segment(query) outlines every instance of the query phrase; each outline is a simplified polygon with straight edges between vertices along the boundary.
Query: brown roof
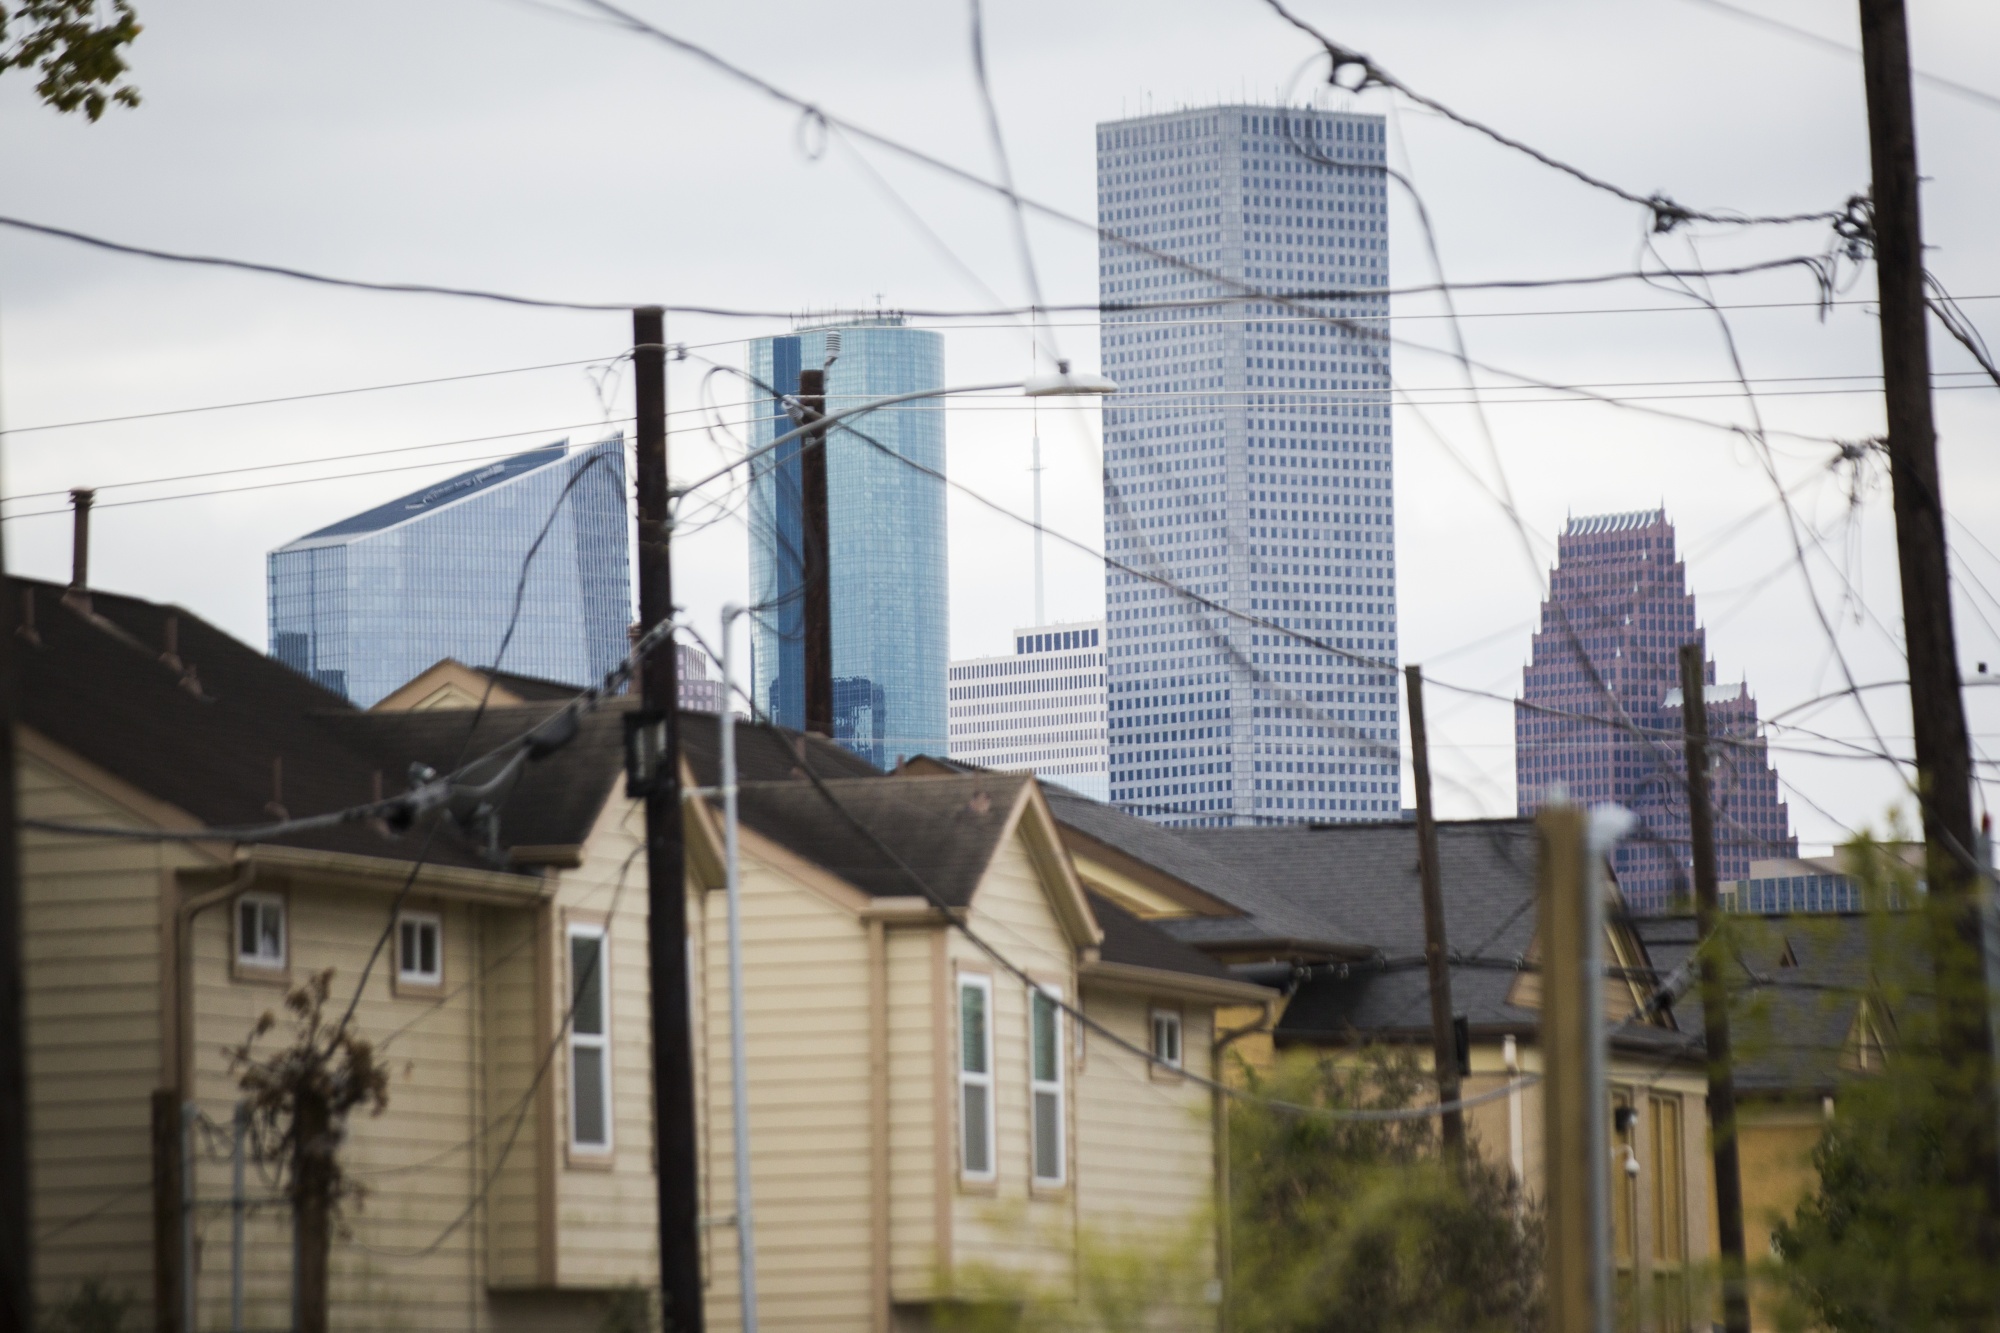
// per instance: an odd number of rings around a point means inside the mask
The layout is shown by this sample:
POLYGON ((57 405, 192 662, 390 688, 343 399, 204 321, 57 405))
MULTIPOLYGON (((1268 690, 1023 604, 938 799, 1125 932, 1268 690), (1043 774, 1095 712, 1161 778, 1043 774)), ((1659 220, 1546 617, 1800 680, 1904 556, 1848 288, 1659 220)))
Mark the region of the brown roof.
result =
MULTIPOLYGON (((182 608, 93 590, 88 611, 64 601, 60 586, 10 578, 7 593, 31 629, 15 641, 21 722, 68 751, 209 826, 252 825, 343 809, 407 789, 413 763, 448 770, 548 718, 558 705, 487 710, 473 730, 469 712, 367 714, 182 608), (171 623, 177 653, 164 655, 171 623)), ((622 726, 613 708, 587 717, 575 742, 528 766, 499 804, 501 846, 580 843, 619 774, 622 726)), ((287 844, 371 856, 411 860, 427 842, 421 832, 393 838, 372 825, 357 824, 294 835, 287 844)), ((449 823, 428 841, 426 859, 448 865, 489 866, 480 838, 449 823)))
POLYGON ((739 789, 739 812, 744 824, 865 892, 879 896, 933 896, 950 908, 968 906, 989 865, 1028 776, 988 774, 978 776, 910 778, 890 783, 869 777, 827 779, 824 793, 812 783, 794 779, 742 782, 739 789))

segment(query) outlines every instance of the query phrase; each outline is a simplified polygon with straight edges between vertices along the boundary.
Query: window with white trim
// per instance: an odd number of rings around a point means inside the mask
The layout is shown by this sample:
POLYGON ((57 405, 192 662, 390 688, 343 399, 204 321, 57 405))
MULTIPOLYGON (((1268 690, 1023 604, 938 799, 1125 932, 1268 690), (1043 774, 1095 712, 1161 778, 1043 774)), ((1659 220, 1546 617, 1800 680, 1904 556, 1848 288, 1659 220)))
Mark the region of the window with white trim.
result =
POLYGON ((442 984, 442 924, 439 914, 424 912, 404 912, 399 915, 397 935, 397 961, 399 982, 410 985, 435 987, 442 984))
POLYGON ((1064 1025, 1059 993, 1050 988, 1037 987, 1030 996, 1030 1060, 1034 1181, 1041 1184, 1061 1184, 1066 1177, 1063 1034, 1064 1025))
POLYGON ((1158 1064, 1175 1069, 1182 1068, 1183 1053, 1182 1042, 1182 1016, 1178 1011, 1155 1009, 1151 1013, 1151 1051, 1158 1064))
POLYGON ((606 931, 598 924, 571 924, 568 928, 568 952, 572 1001, 569 1037, 570 1146, 573 1151, 603 1154, 611 1149, 609 1017, 607 976, 608 955, 606 931))
POLYGON ((236 909, 236 955, 239 965, 264 969, 283 969, 287 961, 286 912, 284 899, 276 894, 247 893, 238 898, 236 909))
POLYGON ((993 1070, 992 992, 990 978, 970 974, 959 977, 958 1007, 959 1112, 962 1174, 969 1179, 990 1180, 995 1176, 995 1143, 993 1070))

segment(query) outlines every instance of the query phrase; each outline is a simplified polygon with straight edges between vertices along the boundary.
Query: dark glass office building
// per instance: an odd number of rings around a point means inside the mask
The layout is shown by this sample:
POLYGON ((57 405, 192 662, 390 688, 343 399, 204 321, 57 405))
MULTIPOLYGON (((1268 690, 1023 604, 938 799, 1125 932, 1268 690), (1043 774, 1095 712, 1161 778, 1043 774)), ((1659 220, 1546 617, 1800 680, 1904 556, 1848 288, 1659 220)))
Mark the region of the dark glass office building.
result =
MULTIPOLYGON (((827 456, 835 737, 877 765, 891 766, 909 755, 948 753, 948 605, 943 407, 933 398, 862 415, 828 435, 827 456)), ((879 398, 943 387, 943 346, 939 333, 907 327, 899 317, 883 316, 753 340, 748 371, 761 386, 750 444, 760 446, 794 428, 778 396, 797 392, 801 368, 819 368, 827 361, 829 334, 840 334, 839 354, 827 371, 826 403, 829 413, 879 398)), ((752 632, 752 685, 757 705, 781 726, 804 726, 803 562, 800 457, 797 442, 781 446, 755 474, 749 500, 751 587, 757 605, 752 632)))
POLYGON ((582 686, 598 680, 625 658, 632 615, 623 439, 616 437, 573 451, 563 441, 470 470, 308 534, 268 554, 268 649, 278 660, 365 708, 443 658, 582 686), (519 621, 501 653, 519 590, 519 621))
MULTIPOLYGON (((1706 642, 1675 549, 1675 532, 1662 510, 1573 518, 1559 538, 1558 557, 1516 709, 1517 802, 1524 816, 1561 794, 1578 805, 1621 804, 1637 814, 1641 827, 1617 850, 1615 866, 1626 900, 1637 913, 1658 913, 1692 892, 1678 649, 1683 642, 1706 642)), ((1718 742, 1713 792, 1717 811, 1718 873, 1723 884, 1749 877, 1753 861, 1797 856, 1797 847, 1747 684, 1717 685, 1715 664, 1704 657, 1709 730, 1718 742)))

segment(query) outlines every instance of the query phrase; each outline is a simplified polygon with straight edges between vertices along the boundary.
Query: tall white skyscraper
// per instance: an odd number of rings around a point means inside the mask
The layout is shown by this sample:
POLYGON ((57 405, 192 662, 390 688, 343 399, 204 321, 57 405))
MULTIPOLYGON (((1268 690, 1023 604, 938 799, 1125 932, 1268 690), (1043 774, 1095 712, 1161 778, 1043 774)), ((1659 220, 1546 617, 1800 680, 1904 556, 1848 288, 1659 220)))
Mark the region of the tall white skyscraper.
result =
POLYGON ((1108 799, 1103 621, 1091 621, 1031 627, 1015 631, 1014 654, 954 661, 950 667, 950 757, 985 767, 1030 772, 1098 800, 1108 799))
POLYGON ((1188 592, 1107 568, 1107 663, 1111 801, 1161 823, 1202 825, 1388 819, 1400 816, 1393 478, 1386 288, 1388 261, 1382 117, 1312 110, 1224 105, 1099 125, 1099 218, 1134 244, 1100 243, 1103 368, 1122 388, 1105 407, 1106 546, 1110 556, 1188 592), (1270 622, 1265 629, 1206 607, 1196 597, 1270 622), (1241 287, 1185 271, 1180 262, 1217 272, 1241 287), (1284 301, 1241 299, 1244 286, 1284 301))

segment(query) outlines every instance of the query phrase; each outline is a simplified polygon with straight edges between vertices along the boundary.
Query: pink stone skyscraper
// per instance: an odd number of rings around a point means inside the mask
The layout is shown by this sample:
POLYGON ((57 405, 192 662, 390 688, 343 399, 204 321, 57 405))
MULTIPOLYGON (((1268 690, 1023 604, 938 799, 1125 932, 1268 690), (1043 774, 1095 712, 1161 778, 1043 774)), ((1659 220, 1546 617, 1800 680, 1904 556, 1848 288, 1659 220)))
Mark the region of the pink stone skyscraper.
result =
MULTIPOLYGON (((1639 828, 1617 853, 1616 871, 1627 902, 1638 913, 1659 913, 1692 890, 1677 650, 1683 642, 1706 642, 1675 549, 1674 529, 1661 510, 1574 518, 1564 531, 1516 709, 1517 802, 1521 814, 1530 814, 1560 791, 1584 806, 1609 802, 1626 806, 1639 817, 1639 828)), ((1707 706, 1719 760, 1712 787, 1717 805, 1718 875, 1723 882, 1748 876, 1750 860, 1797 855, 1748 684, 1717 686, 1714 661, 1706 662, 1707 706)))

